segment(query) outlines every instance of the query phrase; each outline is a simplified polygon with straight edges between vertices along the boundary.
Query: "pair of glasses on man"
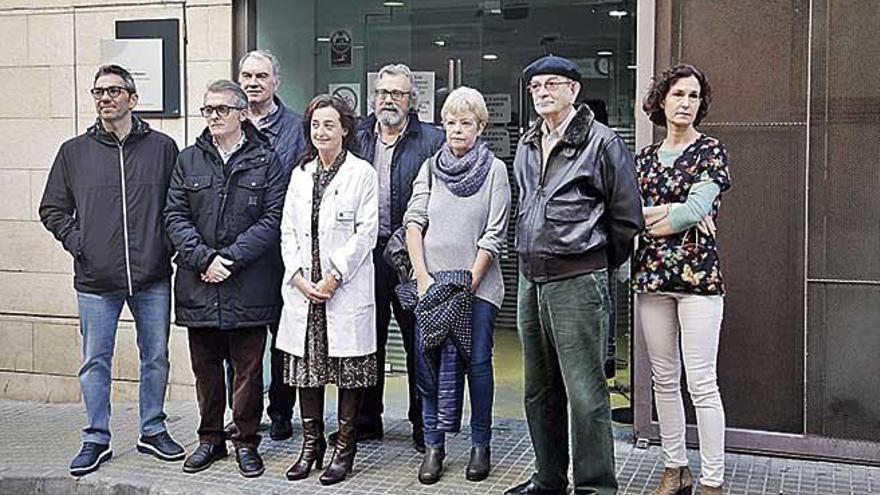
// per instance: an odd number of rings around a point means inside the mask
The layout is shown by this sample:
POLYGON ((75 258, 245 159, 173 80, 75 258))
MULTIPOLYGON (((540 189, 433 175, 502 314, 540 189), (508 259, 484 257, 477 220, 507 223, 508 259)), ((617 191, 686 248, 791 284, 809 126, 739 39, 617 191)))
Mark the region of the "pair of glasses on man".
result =
POLYGON ((246 107, 231 106, 225 105, 218 105, 214 106, 204 106, 200 108, 200 112, 203 117, 210 117, 213 113, 220 117, 224 117, 228 116, 231 110, 242 110, 246 107))
POLYGON ((389 91, 387 90, 382 89, 374 91, 374 95, 378 100, 383 100, 389 97, 394 101, 399 101, 405 97, 411 95, 411 92, 400 91, 396 90, 389 91))
POLYGON ((555 92, 560 88, 564 86, 570 85, 575 81, 567 80, 550 80, 543 83, 535 81, 529 83, 527 86, 528 91, 533 94, 539 92, 542 87, 547 89, 548 92, 555 92))
POLYGON ((105 93, 112 98, 118 97, 122 91, 130 92, 126 88, 119 86, 110 86, 108 87, 96 87, 91 89, 90 92, 92 96, 95 100, 100 100, 105 93))

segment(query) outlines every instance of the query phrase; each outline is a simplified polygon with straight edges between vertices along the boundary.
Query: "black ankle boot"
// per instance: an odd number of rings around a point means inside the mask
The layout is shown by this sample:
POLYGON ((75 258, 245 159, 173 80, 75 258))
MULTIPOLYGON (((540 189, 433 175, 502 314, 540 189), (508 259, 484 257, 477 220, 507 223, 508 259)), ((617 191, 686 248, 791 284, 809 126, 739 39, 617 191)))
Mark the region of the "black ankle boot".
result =
POLYGON ((430 485, 439 481, 443 470, 443 461, 445 457, 445 449, 442 447, 435 448, 427 446, 418 475, 419 482, 426 485, 430 485))
POLYGON ((338 415, 339 427, 333 454, 329 465, 319 479, 321 485, 331 485, 344 481, 351 471, 357 450, 357 433, 355 425, 356 417, 363 394, 363 389, 339 389, 338 402, 338 415))
POLYGON ((490 450, 489 446, 476 446, 471 448, 470 459, 466 469, 466 479, 470 481, 482 481, 488 477, 490 469, 490 450))
POLYGON ((303 439, 301 451, 299 457, 294 464, 290 466, 286 473, 287 479, 292 481, 307 478, 314 464, 319 469, 323 468, 323 460, 327 445, 323 433, 323 421, 318 419, 310 418, 302 418, 303 434, 303 439))

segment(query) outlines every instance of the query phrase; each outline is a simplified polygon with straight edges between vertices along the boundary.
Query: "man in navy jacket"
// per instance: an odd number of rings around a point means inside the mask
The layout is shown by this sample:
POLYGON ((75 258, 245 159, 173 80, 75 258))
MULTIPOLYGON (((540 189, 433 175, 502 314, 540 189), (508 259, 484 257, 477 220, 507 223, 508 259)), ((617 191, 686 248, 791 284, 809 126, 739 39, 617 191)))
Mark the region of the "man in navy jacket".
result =
POLYGON ((384 66, 378 73, 374 94, 374 112, 364 119, 358 130, 358 138, 362 156, 376 167, 379 180, 379 235, 373 258, 375 265, 378 362, 380 371, 377 385, 367 390, 358 420, 357 430, 359 440, 382 439, 384 432, 382 420, 384 383, 385 349, 392 310, 400 328, 407 356, 407 370, 409 390, 409 406, 408 417, 413 426, 413 441, 417 450, 424 453, 424 438, 422 426, 421 407, 416 389, 416 369, 413 352, 414 322, 412 315, 402 309, 393 288, 399 283, 397 271, 383 260, 382 253, 392 233, 402 226, 402 219, 412 192, 412 184, 422 164, 438 150, 445 141, 444 133, 436 127, 420 121, 416 112, 418 97, 411 70, 403 63, 384 66))

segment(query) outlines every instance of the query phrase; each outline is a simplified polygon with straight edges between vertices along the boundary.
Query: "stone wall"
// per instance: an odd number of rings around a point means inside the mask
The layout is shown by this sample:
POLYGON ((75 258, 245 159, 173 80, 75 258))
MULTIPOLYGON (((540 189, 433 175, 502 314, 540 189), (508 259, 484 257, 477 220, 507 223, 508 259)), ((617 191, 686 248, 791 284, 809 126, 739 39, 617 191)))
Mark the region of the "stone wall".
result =
MULTIPOLYGON (((141 1, 59 0, 5 0, 0 7, 0 160, 0 398, 52 401, 80 401, 77 375, 81 353, 70 257, 39 222, 38 208, 48 171, 61 142, 84 131, 96 118, 89 90, 96 67, 100 64, 99 40, 114 37, 115 20, 181 19, 181 97, 187 116, 173 119, 150 119, 151 126, 172 136, 181 148, 192 143, 205 124, 197 112, 207 81, 232 75, 232 0, 141 1)), ((119 331, 113 369, 114 400, 137 400, 138 359, 134 326, 126 309, 119 331)), ((172 398, 194 398, 186 335, 181 328, 172 328, 170 348, 172 370, 168 394, 172 398)))

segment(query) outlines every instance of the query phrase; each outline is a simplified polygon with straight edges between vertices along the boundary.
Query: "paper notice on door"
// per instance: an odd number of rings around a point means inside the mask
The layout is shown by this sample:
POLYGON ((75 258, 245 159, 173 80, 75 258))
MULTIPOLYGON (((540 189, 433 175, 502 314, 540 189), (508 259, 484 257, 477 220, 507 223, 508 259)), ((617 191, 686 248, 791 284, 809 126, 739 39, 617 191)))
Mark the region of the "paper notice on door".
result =
POLYGON ((487 144, 497 158, 506 158, 510 156, 511 149, 510 142, 510 132, 504 128, 486 128, 482 135, 482 138, 487 144))
POLYGON ((489 116, 489 123, 496 124, 508 124, 511 119, 511 94, 488 94, 484 96, 489 116))

